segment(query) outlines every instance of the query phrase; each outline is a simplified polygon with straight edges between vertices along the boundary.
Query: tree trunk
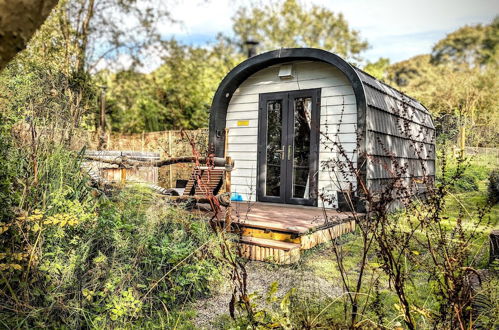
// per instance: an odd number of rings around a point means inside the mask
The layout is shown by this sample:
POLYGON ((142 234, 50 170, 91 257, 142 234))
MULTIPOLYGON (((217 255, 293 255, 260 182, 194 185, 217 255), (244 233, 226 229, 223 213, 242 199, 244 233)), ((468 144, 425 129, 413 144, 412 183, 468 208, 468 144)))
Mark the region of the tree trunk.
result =
POLYGON ((17 53, 26 48, 28 42, 39 27, 43 24, 50 12, 58 2, 58 0, 0 0, 0 70, 2 70, 7 64, 17 53))

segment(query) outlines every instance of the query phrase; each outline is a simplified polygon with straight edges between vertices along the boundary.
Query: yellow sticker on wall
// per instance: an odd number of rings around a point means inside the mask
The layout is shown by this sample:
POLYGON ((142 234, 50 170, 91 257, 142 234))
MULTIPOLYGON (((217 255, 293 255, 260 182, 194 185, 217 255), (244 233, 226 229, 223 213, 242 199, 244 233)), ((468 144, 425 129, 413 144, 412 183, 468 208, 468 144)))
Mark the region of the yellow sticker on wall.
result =
POLYGON ((249 126, 249 120, 240 120, 238 121, 237 122, 237 126, 249 126))

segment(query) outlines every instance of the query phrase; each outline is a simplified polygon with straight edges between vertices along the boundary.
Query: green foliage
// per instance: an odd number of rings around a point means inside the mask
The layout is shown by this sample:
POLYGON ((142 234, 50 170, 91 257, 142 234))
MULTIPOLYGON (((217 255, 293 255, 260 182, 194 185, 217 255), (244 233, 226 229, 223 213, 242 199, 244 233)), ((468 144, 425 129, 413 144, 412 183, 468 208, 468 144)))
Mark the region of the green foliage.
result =
POLYGON ((296 289, 292 289, 281 296, 277 296, 278 286, 278 282, 273 282, 269 287, 266 293, 262 294, 257 292, 251 293, 248 298, 252 311, 250 318, 244 311, 245 307, 241 302, 237 307, 237 317, 230 319, 222 317, 215 321, 217 328, 230 328, 243 329, 247 328, 260 329, 269 329, 273 328, 286 329, 292 329, 296 327, 292 324, 293 312, 291 306, 293 297, 296 297, 296 289))
POLYGON ((488 197, 491 202, 495 204, 499 202, 499 169, 494 169, 490 174, 488 180, 488 197))
POLYGON ((168 55, 163 58, 164 64, 150 74, 143 74, 130 71, 125 71, 112 74, 102 72, 98 75, 110 86, 107 111, 110 115, 113 130, 129 133, 134 133, 146 131, 158 131, 170 129, 195 129, 207 126, 210 105, 218 83, 222 80, 226 73, 242 60, 241 56, 225 52, 227 46, 222 39, 210 49, 186 46, 180 44, 173 40, 166 45, 168 55))
POLYGON ((380 80, 384 80, 385 79, 390 62, 388 58, 380 58, 375 62, 369 62, 364 66, 363 70, 365 71, 376 78, 380 80))
MULTIPOLYGON (((446 166, 444 175, 441 172, 441 168, 437 170, 437 179, 440 183, 444 179, 451 184, 449 186, 451 192, 459 192, 457 193, 478 191, 480 187, 480 183, 485 181, 489 176, 490 169, 488 167, 478 163, 477 159, 473 158, 469 158, 462 161, 457 160, 452 157, 442 155, 441 158, 446 157, 446 166)), ((443 159, 440 160, 442 163, 443 159)))
POLYGON ((495 147, 499 142, 499 136, 497 128, 499 124, 499 117, 497 113, 499 106, 499 97, 496 91, 498 87, 498 59, 497 36, 499 32, 498 18, 488 25, 467 26, 457 30, 438 42, 435 46, 431 55, 418 55, 408 60, 393 64, 387 70, 387 82, 393 84, 420 101, 433 113, 436 124, 439 141, 449 138, 456 139, 459 132, 466 137, 466 146, 486 146, 495 147))
POLYGON ((490 273, 478 290, 478 292, 475 297, 474 305, 474 309, 476 320, 476 328, 489 329, 497 329, 499 326, 499 275, 496 270, 490 273))
POLYGON ((360 60, 359 54, 368 48, 368 43, 360 37, 359 32, 350 28, 342 13, 335 13, 323 6, 313 5, 307 8, 295 0, 287 0, 283 2, 272 2, 261 7, 253 6, 239 9, 233 19, 233 29, 239 45, 248 40, 255 40, 260 42, 259 50, 266 51, 289 47, 308 47, 319 48, 330 51, 350 60, 360 60))
POLYGON ((7 125, 8 121, 4 118, 3 114, 0 114, 0 205, 3 205, 0 209, 0 222, 3 222, 12 217, 13 207, 18 203, 19 193, 14 187, 14 180, 16 176, 15 163, 12 157, 12 140, 8 133, 8 129, 9 125, 7 125))
POLYGON ((432 54, 432 63, 437 64, 442 64, 442 63, 455 65, 477 66, 489 64, 498 59, 499 23, 499 16, 489 25, 485 25, 464 26, 449 34, 434 46, 432 54))
MULTIPOLYGON (((166 206, 148 191, 140 187, 132 187, 109 199, 101 198, 90 213, 88 209, 89 204, 68 203, 69 195, 63 194, 54 199, 53 207, 44 212, 34 212, 23 222, 28 223, 39 221, 41 227, 31 231, 42 238, 38 246, 38 262, 26 270, 5 272, 6 280, 2 285, 9 284, 18 296, 24 296, 23 301, 40 310, 38 314, 32 314, 18 306, 18 314, 12 314, 4 310, 1 316, 10 326, 19 325, 22 320, 29 326, 45 325, 51 327, 67 326, 72 328, 122 326, 128 324, 140 324, 150 317, 157 317, 169 324, 178 321, 163 313, 165 308, 173 313, 180 312, 191 299, 209 294, 212 283, 221 277, 219 239, 205 222, 186 212, 166 206), (23 279, 29 275, 29 283, 23 279)), ((13 296, 4 303, 17 307, 13 296)))

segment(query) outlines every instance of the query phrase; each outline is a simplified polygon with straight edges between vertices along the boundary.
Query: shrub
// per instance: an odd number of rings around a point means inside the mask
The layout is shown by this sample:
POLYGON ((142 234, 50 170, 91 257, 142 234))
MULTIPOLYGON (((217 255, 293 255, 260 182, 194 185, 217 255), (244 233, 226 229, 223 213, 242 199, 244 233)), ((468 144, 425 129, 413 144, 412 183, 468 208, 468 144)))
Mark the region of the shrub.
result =
POLYGON ((459 166, 453 162, 449 162, 446 169, 445 177, 450 183, 449 188, 451 192, 455 192, 460 193, 465 192, 478 191, 480 182, 487 179, 489 171, 486 167, 478 165, 469 161, 466 161, 459 165, 459 166))
POLYGON ((0 269, 7 282, 0 284, 0 289, 5 293, 9 287, 10 297, 2 303, 8 308, 0 312, 0 319, 9 327, 60 327, 79 328, 86 327, 111 328, 134 324, 138 326, 150 318, 160 319, 169 326, 168 322, 176 322, 187 302, 210 293, 211 284, 219 278, 223 268, 221 264, 220 239, 202 219, 196 218, 190 213, 167 205, 144 188, 134 187, 124 190, 111 198, 101 197, 86 205, 73 199, 71 190, 57 190, 50 199, 52 207, 35 211, 15 220, 21 223, 25 234, 29 234, 30 243, 37 242, 36 262, 28 262, 29 256, 21 255, 20 268, 0 269), (14 314, 8 310, 18 310, 14 314))
POLYGON ((488 188, 488 195, 489 201, 495 204, 499 202, 499 169, 495 169, 490 173, 489 177, 488 188))

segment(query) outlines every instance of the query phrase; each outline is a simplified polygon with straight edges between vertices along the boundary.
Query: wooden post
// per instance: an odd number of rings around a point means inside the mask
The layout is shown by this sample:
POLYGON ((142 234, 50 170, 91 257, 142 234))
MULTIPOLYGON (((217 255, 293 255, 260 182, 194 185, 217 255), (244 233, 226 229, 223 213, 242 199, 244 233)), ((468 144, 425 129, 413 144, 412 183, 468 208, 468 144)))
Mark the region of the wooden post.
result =
MULTIPOLYGON (((231 178, 232 164, 232 160, 230 156, 228 156, 224 159, 226 159, 225 170, 225 190, 229 195, 229 199, 230 201, 231 193, 231 178)), ((232 218, 231 217, 231 206, 227 206, 229 207, 226 207, 225 220, 225 227, 227 231, 230 231, 231 227, 232 218)))
POLYGON ((145 143, 145 133, 143 130, 141 137, 141 151, 144 151, 145 143))
POLYGON ((225 128, 225 132, 224 147, 224 158, 226 158, 227 157, 228 147, 229 128, 225 128))
MULTIPOLYGON (((172 137, 172 133, 170 129, 168 132, 168 151, 169 157, 172 157, 172 142, 173 144, 172 137)), ((172 170, 173 172, 173 166, 171 166, 168 168, 169 174, 169 187, 172 188, 173 188, 173 175, 172 170)))
POLYGON ((105 115, 106 101, 105 96, 106 98, 106 86, 101 86, 100 108, 100 129, 98 143, 98 150, 103 150, 107 149, 106 140, 106 120, 105 115))
POLYGON ((121 183, 123 186, 126 182, 126 168, 121 168, 121 183))

